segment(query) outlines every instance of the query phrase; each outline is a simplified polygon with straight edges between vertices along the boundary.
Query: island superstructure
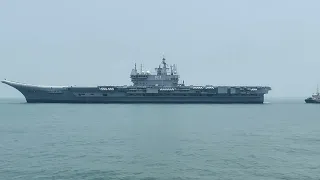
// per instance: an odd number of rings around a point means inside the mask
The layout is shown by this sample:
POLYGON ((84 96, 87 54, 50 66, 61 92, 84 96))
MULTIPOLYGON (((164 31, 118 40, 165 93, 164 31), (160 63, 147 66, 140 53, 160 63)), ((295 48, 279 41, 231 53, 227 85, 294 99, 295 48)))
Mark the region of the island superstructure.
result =
POLYGON ((47 86, 27 84, 23 83, 5 80, 1 82, 13 87, 22 93, 28 103, 246 103, 259 104, 264 103, 264 95, 272 89, 267 86, 218 86, 208 85, 202 86, 186 85, 184 83, 179 83, 179 76, 176 65, 169 66, 166 62, 164 56, 160 65, 155 70, 153 74, 148 71, 144 72, 141 67, 139 72, 136 65, 132 70, 130 76, 132 85, 114 86, 79 87, 75 86, 47 86))

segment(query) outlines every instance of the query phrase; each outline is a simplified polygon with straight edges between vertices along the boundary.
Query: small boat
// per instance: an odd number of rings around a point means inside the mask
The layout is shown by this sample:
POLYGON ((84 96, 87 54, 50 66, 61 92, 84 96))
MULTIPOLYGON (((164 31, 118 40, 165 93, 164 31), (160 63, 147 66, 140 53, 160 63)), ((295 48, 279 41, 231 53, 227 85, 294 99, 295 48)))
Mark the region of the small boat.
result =
POLYGON ((320 103, 320 98, 319 89, 317 86, 317 92, 310 97, 309 97, 306 99, 305 100, 306 103, 320 103))

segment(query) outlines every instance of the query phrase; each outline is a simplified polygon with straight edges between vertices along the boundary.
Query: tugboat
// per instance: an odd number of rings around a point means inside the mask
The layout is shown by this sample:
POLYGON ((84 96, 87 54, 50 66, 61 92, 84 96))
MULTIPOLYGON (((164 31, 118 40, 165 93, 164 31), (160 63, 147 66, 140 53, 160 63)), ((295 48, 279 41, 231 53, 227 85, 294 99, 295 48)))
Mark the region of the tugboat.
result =
POLYGON ((317 86, 317 92, 310 97, 306 99, 305 100, 306 103, 320 103, 320 98, 319 89, 317 86))

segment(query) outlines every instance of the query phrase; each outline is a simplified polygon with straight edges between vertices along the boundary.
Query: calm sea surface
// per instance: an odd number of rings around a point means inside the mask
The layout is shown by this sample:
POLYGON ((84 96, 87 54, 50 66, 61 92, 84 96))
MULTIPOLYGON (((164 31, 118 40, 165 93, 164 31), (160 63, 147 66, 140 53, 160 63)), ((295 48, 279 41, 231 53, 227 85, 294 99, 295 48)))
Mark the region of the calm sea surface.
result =
POLYGON ((299 101, 280 100, 261 105, 164 105, 150 104, 146 105, 86 104, 27 104, 22 100, 2 99, 0 103, 0 179, 7 180, 40 180, 44 179, 79 180, 104 179, 108 180, 119 179, 149 179, 180 180, 213 179, 265 180, 288 179, 307 180, 320 179, 320 105, 312 104, 304 104, 303 99, 299 101))

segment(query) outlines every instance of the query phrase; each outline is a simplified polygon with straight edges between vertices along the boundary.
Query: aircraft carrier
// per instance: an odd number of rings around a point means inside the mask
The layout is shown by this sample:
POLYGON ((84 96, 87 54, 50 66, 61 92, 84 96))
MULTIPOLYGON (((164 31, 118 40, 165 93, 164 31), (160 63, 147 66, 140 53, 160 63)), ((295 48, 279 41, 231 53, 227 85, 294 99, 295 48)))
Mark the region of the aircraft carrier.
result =
POLYGON ((217 103, 221 104, 230 103, 255 104, 260 104, 264 103, 264 96, 271 88, 267 86, 218 86, 208 85, 202 86, 186 85, 184 83, 179 83, 179 78, 176 65, 167 65, 165 57, 163 57, 160 65, 155 69, 155 73, 151 73, 148 71, 143 71, 142 68, 138 71, 136 65, 136 63, 130 75, 132 85, 116 86, 103 86, 89 87, 67 86, 52 86, 34 85, 11 81, 5 79, 2 82, 16 89, 22 93, 25 98, 27 103, 217 103))

